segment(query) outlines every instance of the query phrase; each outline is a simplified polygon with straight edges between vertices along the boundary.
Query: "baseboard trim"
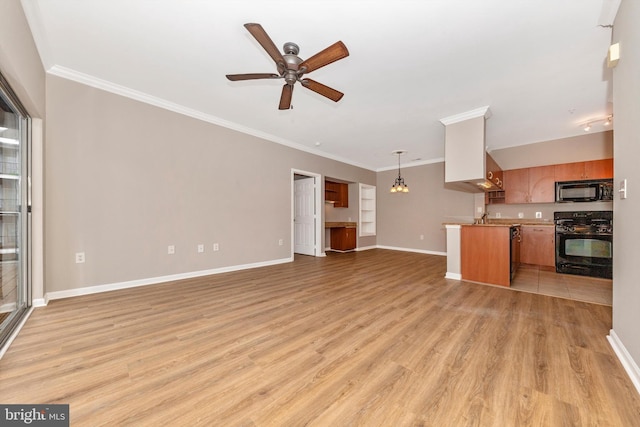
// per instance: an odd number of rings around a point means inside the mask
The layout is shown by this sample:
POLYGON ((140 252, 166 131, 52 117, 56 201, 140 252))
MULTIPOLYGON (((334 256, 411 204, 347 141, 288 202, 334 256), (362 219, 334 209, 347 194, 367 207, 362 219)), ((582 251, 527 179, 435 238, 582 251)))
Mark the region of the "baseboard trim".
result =
POLYGON ((44 297, 46 298, 42 298, 34 299, 32 302, 32 307, 42 307, 47 305, 48 303, 48 298, 44 297))
POLYGON ((639 394, 640 394, 640 369, 629 353, 626 348, 613 329, 611 329, 607 338, 614 351, 615 352, 639 394))
POLYGON ((418 253, 427 254, 432 255, 445 256, 448 254, 445 252, 433 251, 416 249, 408 248, 395 247, 389 246, 377 245, 376 247, 380 249, 384 249, 400 251, 418 253))
POLYGON ((289 258, 279 259, 269 261, 240 265, 197 271, 137 280, 78 288, 61 291, 47 292, 44 299, 39 300, 38 303, 45 305, 51 300, 60 299, 92 294, 156 284, 211 275, 255 268, 285 263, 293 261, 293 256, 289 258))
POLYGON ((462 278, 461 274, 457 273, 453 273, 447 272, 445 275, 445 279, 451 279, 460 281, 462 278))
POLYGON ((375 249, 378 247, 376 246, 366 246, 364 247, 358 247, 357 246, 356 251, 363 251, 368 250, 375 249))

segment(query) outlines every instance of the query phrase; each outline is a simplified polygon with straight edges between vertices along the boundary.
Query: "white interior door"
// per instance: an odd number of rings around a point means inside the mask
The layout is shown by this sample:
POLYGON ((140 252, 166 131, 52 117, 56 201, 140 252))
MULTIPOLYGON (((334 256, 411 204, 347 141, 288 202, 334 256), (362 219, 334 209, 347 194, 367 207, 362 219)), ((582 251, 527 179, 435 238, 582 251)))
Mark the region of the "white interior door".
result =
POLYGON ((315 255, 315 250, 316 242, 315 235, 316 225, 315 196, 315 180, 312 176, 294 180, 294 252, 299 254, 310 255, 315 255))

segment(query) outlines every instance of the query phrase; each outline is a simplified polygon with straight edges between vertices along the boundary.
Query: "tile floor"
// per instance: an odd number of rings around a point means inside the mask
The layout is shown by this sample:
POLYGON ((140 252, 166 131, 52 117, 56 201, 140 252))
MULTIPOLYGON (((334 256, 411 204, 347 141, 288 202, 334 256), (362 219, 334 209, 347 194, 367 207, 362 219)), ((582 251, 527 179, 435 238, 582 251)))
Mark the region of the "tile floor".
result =
POLYGON ((538 266, 522 264, 520 265, 512 282, 511 288, 522 291, 535 293, 607 305, 612 305, 612 280, 606 279, 556 273, 553 269, 544 267, 540 268, 538 266))

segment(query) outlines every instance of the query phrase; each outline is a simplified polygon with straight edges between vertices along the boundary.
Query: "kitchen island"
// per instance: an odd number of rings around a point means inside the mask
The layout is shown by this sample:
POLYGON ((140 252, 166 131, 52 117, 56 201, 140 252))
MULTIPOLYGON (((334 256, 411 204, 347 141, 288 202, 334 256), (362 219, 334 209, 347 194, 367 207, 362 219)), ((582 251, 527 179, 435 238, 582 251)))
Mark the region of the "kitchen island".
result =
MULTIPOLYGON (((514 242, 511 238, 511 228, 515 226, 546 228, 553 229, 553 223, 545 220, 521 219, 491 219, 487 224, 457 223, 446 223, 447 251, 447 272, 445 277, 449 279, 464 280, 503 286, 510 286, 511 277, 520 261, 519 238, 514 242)), ((548 249, 544 249, 553 255, 553 245, 548 249)))
POLYGON ((473 225, 463 225, 461 229, 461 272, 462 280, 505 286, 510 286, 511 280, 518 262, 519 254, 516 237, 512 238, 512 232, 518 233, 519 226, 515 225, 495 224, 475 224, 473 225))

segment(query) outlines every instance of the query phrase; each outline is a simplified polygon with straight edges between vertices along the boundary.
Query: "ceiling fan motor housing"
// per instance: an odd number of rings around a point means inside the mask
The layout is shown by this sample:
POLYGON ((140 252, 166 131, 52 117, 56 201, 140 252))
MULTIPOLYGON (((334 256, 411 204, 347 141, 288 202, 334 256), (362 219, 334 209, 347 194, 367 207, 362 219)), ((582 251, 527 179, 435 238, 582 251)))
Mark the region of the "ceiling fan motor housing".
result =
POLYGON ((300 63, 303 63, 302 59, 297 56, 299 52, 299 46, 292 42, 288 42, 284 44, 283 49, 284 53, 283 57, 285 61, 286 69, 283 74, 284 79, 287 84, 292 85, 297 81, 302 73, 298 72, 300 63))

